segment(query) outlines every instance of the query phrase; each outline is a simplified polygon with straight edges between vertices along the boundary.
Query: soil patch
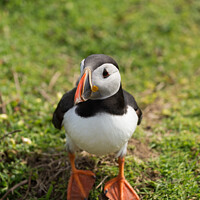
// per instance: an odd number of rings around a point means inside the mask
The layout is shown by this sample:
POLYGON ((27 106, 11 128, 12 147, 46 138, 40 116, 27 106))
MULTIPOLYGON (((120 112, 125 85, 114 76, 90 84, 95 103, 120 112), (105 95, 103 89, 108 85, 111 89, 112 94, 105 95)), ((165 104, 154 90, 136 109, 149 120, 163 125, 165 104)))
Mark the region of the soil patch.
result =
POLYGON ((140 141, 133 138, 132 137, 129 141, 128 146, 128 155, 132 155, 136 157, 141 160, 146 160, 150 158, 153 158, 158 156, 158 153, 153 151, 149 146, 149 142, 147 139, 144 143, 140 141))
POLYGON ((172 104, 164 102, 164 99, 158 98, 153 102, 154 103, 148 105, 147 107, 143 109, 143 120, 144 128, 148 130, 151 129, 156 124, 160 123, 160 122, 163 118, 165 115, 162 113, 164 109, 168 109, 172 106, 170 105, 172 104))

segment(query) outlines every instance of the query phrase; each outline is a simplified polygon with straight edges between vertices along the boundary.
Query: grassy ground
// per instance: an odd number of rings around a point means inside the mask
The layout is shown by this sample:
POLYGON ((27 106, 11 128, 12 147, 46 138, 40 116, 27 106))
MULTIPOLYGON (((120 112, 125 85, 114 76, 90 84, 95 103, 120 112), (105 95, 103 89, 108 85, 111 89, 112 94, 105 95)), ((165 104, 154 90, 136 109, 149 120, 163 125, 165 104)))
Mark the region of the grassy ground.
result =
MULTIPOLYGON (((0 130, 0 197, 5 196, 9 199, 57 199, 65 199, 67 183, 69 176, 70 168, 64 146, 65 142, 64 130, 60 131, 56 130, 51 123, 52 114, 59 99, 64 92, 72 88, 79 74, 79 62, 91 53, 102 53, 110 55, 118 62, 122 76, 123 87, 133 94, 144 113, 143 121, 130 141, 125 170, 126 177, 142 199, 170 199, 175 200, 200 199, 200 110, 199 105, 200 87, 200 2, 196 0, 176 0, 164 1, 160 0, 93 1, 81 1, 49 0, 45 1, 1 0, 0 5, 0 130)), ((90 199, 97 199, 102 192, 104 182, 99 185, 105 178, 105 182, 117 174, 117 165, 112 156, 102 157, 89 156, 85 153, 78 153, 77 166, 84 169, 92 169, 97 175, 96 185, 90 195, 90 199)))

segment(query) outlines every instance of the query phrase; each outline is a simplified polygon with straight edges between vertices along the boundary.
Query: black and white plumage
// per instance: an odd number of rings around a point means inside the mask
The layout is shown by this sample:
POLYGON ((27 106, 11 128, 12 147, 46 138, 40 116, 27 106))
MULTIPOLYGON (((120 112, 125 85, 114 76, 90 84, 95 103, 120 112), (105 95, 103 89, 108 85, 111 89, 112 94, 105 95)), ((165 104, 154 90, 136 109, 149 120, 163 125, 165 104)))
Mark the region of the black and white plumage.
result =
POLYGON ((75 88, 63 95, 53 115, 53 125, 60 130, 63 125, 66 132, 68 150, 73 153, 77 149, 81 149, 93 154, 99 155, 103 155, 115 152, 117 152, 117 156, 123 157, 126 153, 127 145, 128 141, 131 137, 136 128, 136 126, 140 124, 142 117, 142 113, 133 96, 121 88, 121 78, 117 63, 110 57, 103 54, 95 54, 89 56, 81 62, 81 75, 75 88))

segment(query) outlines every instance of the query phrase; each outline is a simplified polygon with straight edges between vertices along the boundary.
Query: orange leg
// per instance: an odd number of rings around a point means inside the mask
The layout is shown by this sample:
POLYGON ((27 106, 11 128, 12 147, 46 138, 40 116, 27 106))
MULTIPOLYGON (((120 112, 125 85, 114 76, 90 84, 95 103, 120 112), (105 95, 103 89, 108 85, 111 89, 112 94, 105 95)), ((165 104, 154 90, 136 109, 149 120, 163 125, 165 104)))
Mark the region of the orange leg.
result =
POLYGON ((95 181, 95 174, 92 172, 91 171, 77 170, 75 166, 75 155, 71 153, 69 153, 69 155, 71 166, 72 172, 68 185, 67 200, 87 200, 90 191, 95 181))
POLYGON ((107 197, 111 200, 128 200, 130 199, 135 200, 139 200, 139 197, 129 183, 125 180, 124 173, 124 158, 120 158, 118 159, 119 167, 119 173, 117 177, 112 179, 106 183, 105 188, 104 186, 104 191, 107 197))

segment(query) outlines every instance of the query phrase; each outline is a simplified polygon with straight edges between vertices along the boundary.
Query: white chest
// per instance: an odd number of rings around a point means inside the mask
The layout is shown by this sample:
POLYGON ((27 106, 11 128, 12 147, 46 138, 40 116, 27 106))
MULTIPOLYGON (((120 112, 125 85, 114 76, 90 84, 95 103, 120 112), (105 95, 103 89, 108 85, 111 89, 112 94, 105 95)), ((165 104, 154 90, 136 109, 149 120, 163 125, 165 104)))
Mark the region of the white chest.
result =
POLYGON ((100 113, 92 117, 88 117, 86 118, 78 116, 75 111, 76 105, 64 114, 63 124, 67 134, 74 143, 81 149, 93 154, 99 155, 103 155, 121 150, 119 149, 129 140, 136 128, 138 120, 138 117, 135 111, 132 107, 128 107, 126 114, 122 115, 113 115, 105 113, 100 113))

